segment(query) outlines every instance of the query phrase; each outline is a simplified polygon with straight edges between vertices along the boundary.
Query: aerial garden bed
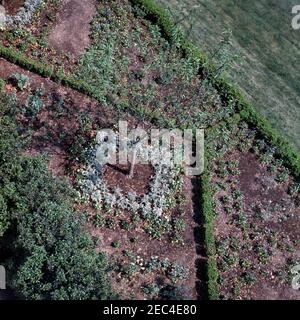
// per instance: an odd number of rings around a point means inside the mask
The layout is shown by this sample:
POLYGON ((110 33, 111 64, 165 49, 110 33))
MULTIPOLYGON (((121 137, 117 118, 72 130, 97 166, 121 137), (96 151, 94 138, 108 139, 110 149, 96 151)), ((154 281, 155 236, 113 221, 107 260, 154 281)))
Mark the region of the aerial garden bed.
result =
MULTIPOLYGON (((3 33, 1 55, 13 62, 19 64, 23 67, 30 68, 44 76, 51 76, 56 81, 60 81, 95 98, 107 107, 130 112, 134 115, 145 116, 153 122, 157 121, 159 126, 189 126, 206 127, 214 124, 234 112, 234 105, 230 103, 225 103, 224 99, 213 86, 208 78, 198 75, 198 63, 192 59, 184 58, 177 42, 170 43, 162 37, 160 29, 145 19, 143 11, 127 2, 117 1, 107 2, 97 1, 97 10, 91 24, 91 43, 78 60, 70 57, 66 60, 63 53, 57 55, 57 51, 50 48, 46 39, 56 23, 42 23, 34 27, 34 23, 28 27, 38 33, 41 27, 46 31, 41 33, 41 38, 25 28, 18 31, 8 31, 3 33), (24 32, 30 34, 28 40, 24 32), (162 112, 165 116, 165 122, 161 116, 162 112)), ((41 20, 45 10, 53 10, 52 15, 58 10, 58 6, 62 3, 44 8, 36 19, 36 24, 41 20)))
MULTIPOLYGON (((140 299, 180 299, 205 297, 206 293, 199 288, 206 282, 198 273, 197 259, 202 258, 197 252, 197 231, 199 219, 194 197, 198 187, 194 179, 184 177, 179 168, 172 170, 165 167, 146 165, 136 165, 133 179, 128 177, 128 167, 104 166, 100 172, 95 171, 95 138, 98 130, 102 128, 112 128, 116 126, 119 114, 104 109, 97 101, 88 98, 77 92, 56 84, 50 80, 26 71, 4 60, 0 60, 0 75, 5 81, 4 90, 17 96, 19 105, 15 111, 20 129, 30 133, 31 142, 23 152, 31 156, 42 154, 48 158, 50 171, 57 177, 66 178, 69 183, 78 193, 74 203, 75 209, 86 214, 86 228, 97 242, 97 251, 107 254, 113 290, 123 298, 130 297, 140 299), (93 179, 98 175, 98 180, 93 179)), ((127 120, 134 129, 138 122, 128 115, 127 120)))
POLYGON ((91 20, 91 38, 87 48, 80 56, 60 52, 58 46, 55 51, 49 44, 59 45, 61 39, 51 39, 52 30, 64 29, 65 18, 72 17, 75 10, 57 13, 65 1, 55 1, 37 11, 31 23, 23 28, 14 28, 1 33, 0 55, 11 62, 0 59, 0 76, 6 80, 2 85, 6 92, 15 93, 20 103, 16 111, 19 127, 30 134, 32 144, 24 152, 29 155, 46 154, 49 160, 49 169, 57 176, 66 178, 76 193, 71 204, 86 217, 84 226, 94 238, 97 251, 106 253, 109 263, 109 273, 114 291, 122 298, 155 299, 207 298, 214 299, 298 299, 300 293, 290 288, 290 268, 299 262, 299 156, 245 100, 235 88, 216 74, 215 68, 208 63, 198 49, 192 46, 174 26, 166 13, 149 0, 113 1, 94 1, 97 10, 93 13, 90 6, 87 12, 91 20), (148 129, 155 127, 174 128, 206 128, 206 169, 201 177, 191 178, 185 177, 179 171, 148 165, 135 166, 135 180, 128 176, 129 168, 125 166, 100 166, 95 162, 96 134, 102 128, 115 130, 119 119, 127 121, 132 129, 142 124, 148 129))
POLYGON ((289 169, 285 167, 275 147, 271 145, 257 133, 256 129, 243 121, 227 123, 217 128, 211 138, 213 156, 209 165, 210 171, 210 182, 213 196, 212 201, 214 212, 213 230, 216 244, 216 250, 215 254, 219 276, 218 281, 220 297, 226 299, 271 299, 275 300, 294 299, 299 299, 299 291, 292 289, 292 269, 300 262, 300 237, 299 233, 300 221, 300 190, 299 177, 295 177, 289 169))
POLYGON ((7 9, 6 25, 0 33, 0 42, 6 47, 10 47, 30 57, 41 61, 45 64, 50 64, 57 69, 70 70, 75 65, 78 57, 89 43, 89 24, 95 10, 93 1, 87 1, 83 7, 80 1, 73 1, 66 3, 62 0, 48 1, 50 0, 28 0, 24 2, 24 6, 20 6, 22 1, 12 1, 5 3, 4 7, 7 9), (63 44, 68 44, 71 40, 74 46, 63 47, 63 44), (89 9, 87 5, 90 2, 93 6, 89 9), (84 15, 86 11, 88 16, 84 15), (83 10, 87 7, 87 11, 83 10), (80 17, 77 16, 80 12, 80 17), (63 32, 70 32, 66 34, 63 32))

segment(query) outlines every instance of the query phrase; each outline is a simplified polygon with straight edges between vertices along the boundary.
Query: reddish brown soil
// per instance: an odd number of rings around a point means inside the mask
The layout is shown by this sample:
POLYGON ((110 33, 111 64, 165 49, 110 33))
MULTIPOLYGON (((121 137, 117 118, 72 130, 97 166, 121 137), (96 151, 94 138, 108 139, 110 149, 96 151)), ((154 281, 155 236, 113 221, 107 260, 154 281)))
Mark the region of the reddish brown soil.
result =
POLYGON ((104 178, 110 188, 114 188, 117 185, 124 193, 134 192, 139 195, 143 195, 148 191, 149 187, 149 182, 154 172, 153 167, 149 165, 136 164, 134 170, 134 177, 132 178, 128 177, 129 166, 113 165, 106 165, 104 173, 104 178))
MULTIPOLYGON (((145 262, 149 261, 152 256, 157 256, 161 259, 167 258, 172 262, 182 265, 190 270, 188 279, 178 282, 178 285, 182 284, 186 289, 187 298, 193 299, 197 298, 196 284, 199 280, 197 278, 197 267, 196 262, 199 257, 197 254, 194 234, 197 227, 194 214, 193 194, 192 190, 193 188, 191 179, 185 177, 184 192, 186 199, 184 219, 186 223, 186 228, 183 235, 184 240, 184 244, 170 244, 169 238, 165 237, 160 240, 150 239, 143 229, 144 224, 143 221, 138 222, 128 231, 122 230, 117 226, 115 230, 107 229, 98 229, 90 227, 91 234, 97 238, 99 242, 99 250, 106 252, 119 263, 125 264, 129 262, 122 254, 123 250, 128 250, 144 259, 145 262), (116 241, 120 242, 119 248, 113 248, 112 243, 116 241), (130 239, 137 239, 133 244, 130 239)), ((120 276, 122 275, 114 272, 112 274, 113 287, 115 291, 120 293, 123 298, 127 298, 131 296, 138 300, 142 300, 148 298, 142 293, 141 289, 145 284, 158 283, 170 284, 170 281, 164 276, 153 273, 148 274, 141 272, 136 273, 132 278, 128 279, 120 276)), ((116 219, 117 221, 124 220, 130 222, 129 215, 124 213, 116 219)), ((176 210, 172 214, 176 214, 176 210)))
MULTIPOLYGON (((99 128, 106 128, 117 122, 115 115, 112 110, 108 110, 102 107, 97 101, 67 87, 61 86, 50 80, 46 79, 19 67, 1 58, 0 59, 0 77, 7 80, 6 91, 16 93, 18 98, 21 103, 25 104, 29 94, 35 90, 43 86, 45 93, 43 100, 45 107, 38 114, 32 128, 34 132, 31 148, 26 151, 31 154, 45 153, 50 156, 49 166, 56 175, 62 176, 68 172, 70 174, 70 167, 70 163, 67 159, 67 155, 66 150, 73 144, 77 137, 79 127, 77 118, 80 113, 93 119, 93 126, 88 130, 91 140, 99 128), (21 91, 16 90, 10 79, 14 73, 19 73, 27 75, 30 79, 30 86, 29 90, 21 91), (53 109, 53 103, 58 99, 62 99, 64 102, 63 110, 58 111, 53 109)), ((119 171, 111 170, 112 176, 108 181, 112 180, 116 182, 121 178, 119 171)), ((127 116, 129 126, 136 127, 138 123, 132 117, 127 116)), ((139 184, 139 179, 137 174, 137 188, 148 188, 139 184)), ((124 186, 125 188, 129 179, 124 179, 124 186)), ((25 121, 24 126, 30 126, 25 121)), ((151 175, 149 170, 147 176, 151 175)))
MULTIPOLYGON (((238 264, 226 271, 219 271, 222 279, 221 292, 226 298, 243 299, 253 299, 284 300, 300 299, 300 292, 292 289, 291 283, 288 277, 288 272, 293 266, 289 266, 289 261, 300 261, 300 208, 294 206, 293 201, 287 193, 288 186, 291 181, 281 184, 277 183, 274 178, 252 153, 248 152, 244 154, 234 152, 226 155, 223 160, 239 160, 240 174, 236 176, 230 176, 225 179, 231 187, 238 187, 244 195, 244 214, 247 220, 247 230, 245 234, 235 223, 235 213, 225 213, 223 206, 218 200, 216 210, 218 214, 215 223, 215 233, 217 241, 221 243, 227 240, 238 239, 238 248, 227 249, 226 254, 237 255, 240 259, 238 264), (278 209, 272 209, 272 214, 263 220, 257 217, 253 209, 256 204, 266 209, 270 206, 278 209), (258 258, 256 248, 261 246, 269 252, 267 263, 261 263, 258 258), (249 285, 243 285, 241 281, 242 276, 245 272, 249 272, 255 276, 256 281, 249 285), (238 282, 241 287, 240 292, 232 296, 232 291, 236 286, 238 282), (241 266, 241 262, 245 260, 251 263, 250 269, 241 266), (277 274, 283 274, 283 279, 279 278, 277 274), (271 240, 275 237, 275 245, 271 240), (279 218, 284 218, 283 222, 279 218)), ((226 195, 230 194, 229 190, 217 192, 216 199, 220 199, 226 195)), ((214 176, 213 181, 216 183, 223 180, 214 176)), ((220 256, 217 261, 221 262, 220 256)))
POLYGON ((6 13, 10 15, 15 15, 23 5, 25 1, 26 0, 5 0, 4 2, 4 6, 6 10, 6 13))
MULTIPOLYGON (((27 151, 31 154, 46 153, 50 156, 50 167, 56 175, 64 175, 70 169, 67 159, 66 149, 71 146, 76 136, 78 128, 78 124, 76 116, 80 113, 84 113, 93 117, 100 125, 103 121, 107 124, 107 119, 113 118, 96 101, 85 96, 75 91, 57 84, 48 79, 43 78, 37 75, 24 70, 10 63, 3 59, 0 59, 0 77, 9 81, 13 73, 21 73, 30 77, 30 91, 17 91, 10 83, 6 87, 6 91, 16 92, 19 99, 24 104, 28 96, 34 90, 43 86, 46 93, 43 99, 45 106, 38 115, 33 128, 34 131, 32 145, 27 151), (65 103, 62 111, 63 115, 57 116, 54 110, 50 109, 55 99, 63 99, 65 103), (65 135, 62 137, 62 132, 65 135)), ((96 130, 91 129, 91 134, 96 130)))
POLYGON ((90 23, 96 11, 96 0, 62 0, 54 26, 48 37, 49 44, 55 49, 59 51, 63 51, 71 54, 72 56, 77 57, 89 46, 90 41, 89 37, 90 31, 90 23))

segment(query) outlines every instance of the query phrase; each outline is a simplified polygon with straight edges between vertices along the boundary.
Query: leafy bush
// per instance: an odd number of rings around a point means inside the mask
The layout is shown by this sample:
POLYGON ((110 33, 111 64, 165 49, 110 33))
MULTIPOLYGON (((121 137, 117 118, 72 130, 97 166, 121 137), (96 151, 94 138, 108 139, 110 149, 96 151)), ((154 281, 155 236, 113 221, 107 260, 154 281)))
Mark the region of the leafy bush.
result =
POLYGON ((52 177, 43 158, 22 155, 20 151, 23 144, 23 138, 18 131, 12 112, 15 108, 13 98, 1 97, 0 108, 0 204, 1 211, 0 222, 1 246, 5 247, 10 253, 10 257, 5 261, 0 262, 7 267, 8 283, 22 298, 31 299, 106 299, 110 294, 110 288, 106 273, 107 266, 105 256, 96 253, 94 244, 83 230, 84 216, 72 210, 70 199, 73 193, 65 183, 52 177))
POLYGON ((185 287, 181 286, 167 285, 161 289, 159 295, 163 300, 176 300, 178 301, 183 300, 187 300, 188 298, 186 291, 187 291, 185 287))
POLYGON ((16 73, 12 75, 12 79, 16 82, 17 88, 22 91, 27 88, 28 88, 29 84, 29 77, 23 74, 19 73, 16 73))
POLYGON ((146 294, 152 296, 150 297, 157 296, 159 294, 160 290, 160 285, 159 287, 156 283, 152 283, 152 284, 147 285, 142 288, 142 291, 146 294))
POLYGON ((39 88, 34 94, 29 96, 26 103, 25 108, 25 115, 30 118, 35 118, 36 116, 43 107, 44 105, 41 99, 44 93, 43 90, 43 88, 39 88))

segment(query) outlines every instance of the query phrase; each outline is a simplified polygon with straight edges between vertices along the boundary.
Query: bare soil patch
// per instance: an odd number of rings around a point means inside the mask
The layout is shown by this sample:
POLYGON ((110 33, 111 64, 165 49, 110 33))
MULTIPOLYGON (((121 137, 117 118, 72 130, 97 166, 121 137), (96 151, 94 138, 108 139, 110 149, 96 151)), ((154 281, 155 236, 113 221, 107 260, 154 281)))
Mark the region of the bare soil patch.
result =
POLYGON ((59 51, 63 51, 68 53, 77 58, 89 45, 90 43, 89 33, 90 35, 90 23, 96 11, 96 0, 62 0, 53 28, 48 37, 49 44, 55 49, 59 51))
POLYGON ((153 167, 150 165, 136 164, 134 170, 135 171, 134 178, 130 178, 128 175, 129 170, 129 166, 113 165, 107 165, 104 170, 104 179, 108 185, 113 188, 117 185, 124 193, 134 192, 139 195, 143 195, 148 191, 149 187, 149 183, 151 178, 154 173, 153 167))
POLYGON ((5 0, 3 5, 6 10, 6 13, 10 15, 15 15, 24 4, 25 0, 5 0))

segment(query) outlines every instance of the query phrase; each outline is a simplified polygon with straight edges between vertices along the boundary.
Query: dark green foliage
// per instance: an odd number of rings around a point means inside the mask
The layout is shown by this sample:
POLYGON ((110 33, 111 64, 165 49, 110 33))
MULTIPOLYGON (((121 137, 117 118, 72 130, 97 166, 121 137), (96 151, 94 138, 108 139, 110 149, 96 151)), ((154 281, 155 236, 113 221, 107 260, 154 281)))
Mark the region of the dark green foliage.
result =
MULTIPOLYGON (((201 185, 201 197, 202 211, 204 215, 205 244, 206 250, 207 260, 208 296, 210 300, 219 300, 218 279, 218 271, 216 259, 216 248, 214 234, 214 228, 213 224, 215 216, 213 206, 213 194, 211 188, 211 184, 209 171, 205 170, 207 171, 202 175, 200 179, 201 185)), ((208 161, 207 157, 205 161, 208 161)))
POLYGON ((23 54, 18 52, 11 48, 4 47, 3 45, 0 45, 0 55, 11 62, 19 65, 25 69, 30 71, 35 72, 45 77, 50 77, 53 75, 53 71, 52 67, 45 66, 45 65, 27 57, 23 54))
POLYGON ((1 245, 9 252, 12 257, 0 262, 7 267, 8 283, 22 297, 28 299, 106 299, 110 294, 110 288, 106 273, 107 266, 105 257, 101 254, 96 253, 94 243, 85 233, 83 229, 85 221, 83 215, 72 210, 70 198, 73 194, 66 183, 52 177, 43 158, 22 155, 20 151, 22 144, 23 138, 19 133, 11 111, 14 103, 8 97, 2 98, 0 108, 0 207, 0 225, 1 245))
POLYGON ((15 153, 21 145, 23 143, 19 137, 16 124, 12 119, 13 113, 16 108, 15 104, 14 99, 10 98, 6 95, 0 94, 0 160, 0 237, 2 236, 9 226, 10 223, 9 218, 9 210, 7 206, 7 199, 14 191, 14 183, 6 183, 4 179, 5 176, 3 171, 8 162, 15 156, 15 153))
POLYGON ((42 88, 38 90, 37 89, 35 93, 29 96, 26 103, 24 112, 27 118, 35 118, 36 116, 43 107, 44 105, 41 99, 44 93, 42 88))
POLYGON ((3 92, 6 82, 1 78, 0 79, 0 93, 3 92))
MULTIPOLYGON (((222 77, 215 77, 216 69, 208 60, 201 50, 187 40, 183 34, 176 37, 178 44, 185 55, 199 66, 199 72, 205 75, 213 83, 215 87, 227 102, 233 101, 236 106, 236 109, 246 121, 254 125, 269 142, 278 148, 286 164, 295 176, 300 175, 300 156, 288 142, 280 136, 278 132, 271 126, 269 122, 256 111, 245 99, 239 90, 226 79, 222 77)), ((0 45, 0 55, 8 60, 40 75, 45 77, 49 77, 53 80, 68 86, 92 97, 98 98, 91 86, 86 83, 64 75, 60 72, 55 73, 52 67, 45 66, 17 52, 13 49, 0 45)), ((175 32, 173 23, 170 15, 166 13, 164 9, 159 6, 152 0, 130 0, 132 4, 141 7, 146 14, 146 16, 156 23, 161 29, 166 38, 171 41, 175 32)), ((148 115, 153 117, 153 114, 148 115)))
POLYGON ((164 300, 172 300, 170 301, 178 300, 176 301, 188 300, 187 294, 186 292, 186 288, 185 288, 181 286, 167 285, 160 289, 159 296, 164 300))

